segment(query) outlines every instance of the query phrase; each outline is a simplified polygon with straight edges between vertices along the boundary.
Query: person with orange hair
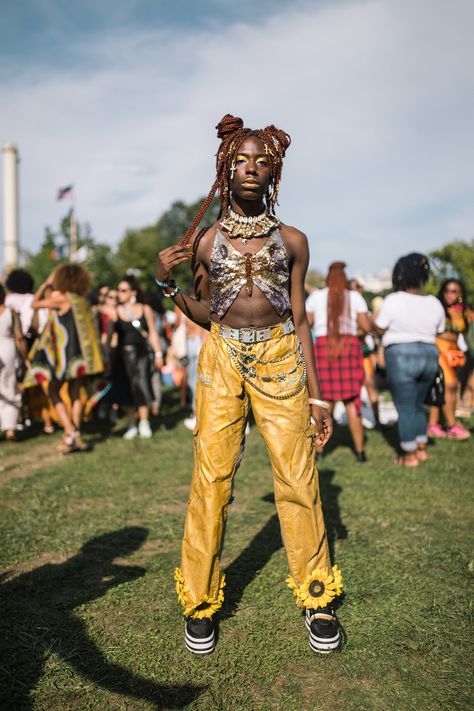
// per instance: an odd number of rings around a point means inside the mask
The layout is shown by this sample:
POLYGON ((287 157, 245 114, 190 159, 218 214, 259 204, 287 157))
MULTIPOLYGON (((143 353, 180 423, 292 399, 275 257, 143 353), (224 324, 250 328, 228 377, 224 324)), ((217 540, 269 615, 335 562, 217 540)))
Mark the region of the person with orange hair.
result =
POLYGON ((357 460, 362 463, 366 461, 366 455, 364 449, 364 433, 361 418, 361 403, 360 394, 364 379, 363 356, 362 348, 357 334, 358 330, 364 333, 370 332, 370 321, 366 302, 358 291, 350 290, 344 262, 332 262, 326 280, 326 288, 313 292, 307 299, 306 306, 309 321, 315 334, 315 359, 322 397, 330 402, 332 411, 336 401, 342 400, 346 409, 349 427, 355 448, 357 460))
POLYGON ((331 603, 342 591, 342 576, 336 565, 332 567, 322 512, 315 458, 316 445, 325 445, 333 429, 327 403, 321 400, 304 300, 304 282, 309 260, 308 240, 301 231, 281 223, 275 213, 283 159, 291 138, 273 125, 257 130, 245 128, 241 119, 226 114, 217 127, 221 141, 217 155, 217 176, 210 192, 180 244, 159 252, 156 282, 190 319, 210 331, 198 357, 196 394, 195 459, 183 541, 181 565, 175 572, 177 595, 184 609, 186 648, 195 654, 209 654, 215 647, 213 616, 223 605, 225 578, 219 564, 232 483, 244 446, 246 424, 250 406, 272 462, 276 503, 291 574, 287 581, 305 615, 312 650, 325 653, 340 647, 341 635, 331 603), (193 261, 195 297, 185 295, 172 278, 172 271, 178 264, 193 261), (197 228, 218 188, 222 211, 212 227, 197 232, 197 228))

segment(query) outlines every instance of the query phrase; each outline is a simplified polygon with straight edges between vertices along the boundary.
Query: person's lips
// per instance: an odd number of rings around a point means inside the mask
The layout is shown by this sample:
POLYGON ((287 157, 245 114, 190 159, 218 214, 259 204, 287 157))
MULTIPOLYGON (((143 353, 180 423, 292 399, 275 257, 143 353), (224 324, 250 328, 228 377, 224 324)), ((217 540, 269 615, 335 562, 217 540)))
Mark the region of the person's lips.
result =
POLYGON ((258 181, 251 179, 247 179, 242 182, 243 187, 244 186, 255 187, 259 187, 260 183, 258 181))

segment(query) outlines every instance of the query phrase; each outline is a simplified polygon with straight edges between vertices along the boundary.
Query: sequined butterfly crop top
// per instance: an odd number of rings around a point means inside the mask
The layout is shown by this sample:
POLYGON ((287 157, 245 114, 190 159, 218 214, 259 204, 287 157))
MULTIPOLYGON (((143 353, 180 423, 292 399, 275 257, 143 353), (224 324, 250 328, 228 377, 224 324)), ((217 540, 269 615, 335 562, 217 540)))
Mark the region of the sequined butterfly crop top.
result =
POLYGON ((213 292, 211 298, 211 310, 222 318, 237 297, 243 287, 251 297, 254 284, 266 297, 280 317, 291 310, 289 295, 289 265, 288 256, 278 228, 268 238, 261 248, 254 254, 247 252, 241 254, 221 232, 217 231, 211 255, 209 266, 209 280, 213 287, 213 292))

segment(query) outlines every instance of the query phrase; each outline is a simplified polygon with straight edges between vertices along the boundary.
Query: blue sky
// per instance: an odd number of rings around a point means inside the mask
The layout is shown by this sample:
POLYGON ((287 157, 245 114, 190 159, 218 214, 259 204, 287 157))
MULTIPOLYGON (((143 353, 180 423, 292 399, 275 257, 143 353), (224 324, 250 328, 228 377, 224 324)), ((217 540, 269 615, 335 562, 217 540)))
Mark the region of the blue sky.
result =
POLYGON ((472 133, 474 122, 474 4, 469 0, 292 0, 174 2, 133 0, 71 3, 48 0, 20 1, 0 4, 0 142, 16 142, 21 154, 21 239, 23 248, 36 249, 46 224, 55 227, 68 205, 54 201, 58 186, 76 183, 78 219, 90 222, 96 238, 115 245, 127 228, 153 223, 174 199, 193 200, 207 192, 212 181, 217 143, 214 126, 227 111, 241 116, 253 128, 275 122, 293 137, 284 168, 279 213, 282 219, 308 233, 312 265, 324 270, 332 259, 347 260, 351 272, 375 272, 410 250, 427 251, 455 238, 470 239, 474 234, 474 151, 472 133))

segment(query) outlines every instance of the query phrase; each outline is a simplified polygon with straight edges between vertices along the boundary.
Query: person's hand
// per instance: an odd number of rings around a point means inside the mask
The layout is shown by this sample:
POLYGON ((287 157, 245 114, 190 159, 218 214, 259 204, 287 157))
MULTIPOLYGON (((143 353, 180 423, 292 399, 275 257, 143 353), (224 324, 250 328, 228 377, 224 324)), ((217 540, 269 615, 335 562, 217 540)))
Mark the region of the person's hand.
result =
POLYGON ((192 244, 185 245, 174 245, 159 252, 157 261, 156 274, 156 278, 160 281, 165 282, 169 281, 173 269, 178 265, 191 259, 192 255, 192 244))
POLYGON ((325 408, 320 407, 316 405, 311 405, 311 414, 315 424, 316 436, 316 444, 318 447, 322 447, 327 443, 333 432, 333 421, 329 411, 325 408))
POLYGON ((158 353, 155 353, 154 362, 154 366, 156 370, 160 370, 162 368, 163 364, 163 355, 158 353))

